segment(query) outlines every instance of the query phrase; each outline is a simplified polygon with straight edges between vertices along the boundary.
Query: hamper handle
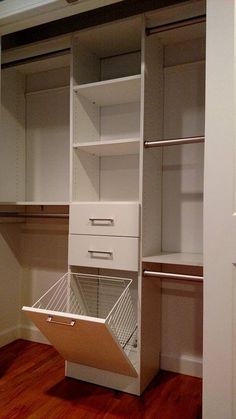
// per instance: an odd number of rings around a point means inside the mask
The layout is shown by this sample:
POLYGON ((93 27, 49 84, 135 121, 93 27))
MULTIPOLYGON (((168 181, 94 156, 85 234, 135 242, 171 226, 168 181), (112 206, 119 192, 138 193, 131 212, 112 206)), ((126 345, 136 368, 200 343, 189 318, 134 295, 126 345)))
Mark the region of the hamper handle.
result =
POLYGON ((62 322, 54 320, 53 321, 53 316, 48 316, 47 321, 47 322, 60 325, 69 326, 73 327, 75 324, 75 320, 71 320, 70 323, 62 322))

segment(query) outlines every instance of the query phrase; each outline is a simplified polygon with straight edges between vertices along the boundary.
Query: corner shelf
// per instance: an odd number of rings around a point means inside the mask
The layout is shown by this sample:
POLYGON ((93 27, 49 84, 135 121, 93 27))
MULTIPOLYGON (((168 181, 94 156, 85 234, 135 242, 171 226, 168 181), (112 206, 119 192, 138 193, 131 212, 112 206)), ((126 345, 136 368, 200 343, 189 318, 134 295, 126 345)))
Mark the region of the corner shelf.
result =
POLYGON ((74 149, 78 149, 97 156, 107 156, 135 154, 139 154, 140 144, 140 138, 132 138, 130 139, 125 139, 105 141, 98 141, 79 143, 75 143, 73 146, 74 149))
POLYGON ((74 86, 74 91, 80 95, 84 97, 95 104, 99 106, 117 105, 118 104, 125 103, 138 102, 140 99, 141 75, 134 75, 132 76, 124 77, 103 81, 74 86))

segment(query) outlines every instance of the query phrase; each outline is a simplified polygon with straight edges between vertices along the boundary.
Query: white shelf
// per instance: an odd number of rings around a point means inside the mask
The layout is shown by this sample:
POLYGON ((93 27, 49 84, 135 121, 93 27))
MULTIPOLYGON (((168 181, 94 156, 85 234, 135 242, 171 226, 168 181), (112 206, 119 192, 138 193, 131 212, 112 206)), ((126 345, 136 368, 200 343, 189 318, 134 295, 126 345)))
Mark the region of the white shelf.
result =
POLYGON ((203 266, 203 255, 199 253, 162 253, 160 254, 152 256, 144 257, 143 257, 142 261, 145 262, 159 263, 174 264, 180 265, 199 266, 203 266))
POLYGON ((99 156, 111 156, 118 155, 137 154, 139 153, 140 145, 140 138, 132 138, 130 139, 115 140, 107 141, 99 141, 93 142, 77 143, 73 145, 73 148, 85 151, 87 153, 99 156))
POLYGON ((130 76, 103 81, 76 86, 74 87, 74 91, 92 102, 97 105, 102 106, 114 105, 124 103, 138 102, 140 99, 141 75, 130 76))

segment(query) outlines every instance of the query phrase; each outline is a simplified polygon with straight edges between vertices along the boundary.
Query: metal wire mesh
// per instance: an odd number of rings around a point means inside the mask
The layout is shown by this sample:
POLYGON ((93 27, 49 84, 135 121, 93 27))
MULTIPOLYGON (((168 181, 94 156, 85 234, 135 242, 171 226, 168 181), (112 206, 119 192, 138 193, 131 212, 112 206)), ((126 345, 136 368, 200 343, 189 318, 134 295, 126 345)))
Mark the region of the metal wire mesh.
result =
POLYGON ((88 275, 71 273, 67 273, 58 281, 35 303, 33 307, 46 310, 82 315, 103 319, 107 319, 107 321, 123 346, 130 336, 131 329, 136 322, 129 287, 132 281, 128 279, 88 275), (127 330, 122 329, 127 326, 127 330))

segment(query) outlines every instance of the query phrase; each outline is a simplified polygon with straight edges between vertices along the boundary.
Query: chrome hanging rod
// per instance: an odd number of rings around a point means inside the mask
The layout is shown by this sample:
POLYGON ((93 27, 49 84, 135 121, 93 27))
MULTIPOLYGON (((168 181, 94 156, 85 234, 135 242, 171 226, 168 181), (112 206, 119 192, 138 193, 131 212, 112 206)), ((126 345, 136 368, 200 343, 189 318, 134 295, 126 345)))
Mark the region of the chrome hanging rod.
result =
POLYGON ((161 140, 148 140, 144 141, 144 147, 147 148, 155 147, 168 146, 184 144, 202 143, 205 141, 205 137, 203 136, 196 136, 194 137, 188 137, 171 139, 161 140))
POLYGON ((0 212, 0 218, 4 217, 5 218, 9 218, 7 217, 14 218, 69 218, 69 214, 61 213, 62 214, 52 213, 42 213, 44 214, 38 213, 28 213, 10 212, 0 212))
POLYGON ((143 273, 144 276, 155 277, 164 279, 175 280, 189 280, 195 282, 202 282, 204 278, 203 276, 191 275, 172 273, 162 272, 158 272, 154 271, 144 270, 143 273))
POLYGON ((165 32, 174 29, 181 28, 195 24, 204 23, 206 22, 206 14, 198 16, 189 18, 188 18, 173 22, 155 26, 153 27, 146 28, 146 35, 148 36, 153 34, 165 32))

